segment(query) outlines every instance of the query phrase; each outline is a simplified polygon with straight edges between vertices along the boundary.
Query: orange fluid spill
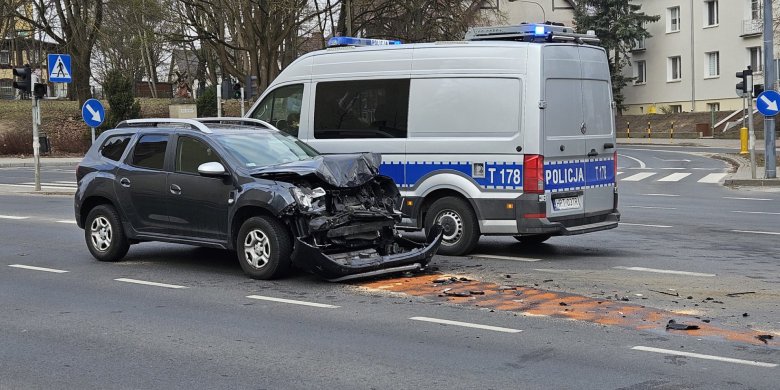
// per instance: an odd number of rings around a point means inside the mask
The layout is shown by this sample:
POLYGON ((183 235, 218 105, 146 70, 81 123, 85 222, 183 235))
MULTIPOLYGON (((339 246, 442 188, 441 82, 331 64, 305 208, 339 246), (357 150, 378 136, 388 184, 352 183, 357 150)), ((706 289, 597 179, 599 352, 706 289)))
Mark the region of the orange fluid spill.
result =
MULTIPOLYGON (((406 277, 373 281, 359 284, 365 288, 400 293, 463 305, 469 305, 503 311, 521 312, 525 315, 555 317, 640 330, 665 331, 665 327, 669 320, 673 319, 679 323, 698 325, 700 329, 684 331, 668 330, 669 333, 698 337, 718 338, 731 341, 760 345, 765 344, 756 338, 761 333, 746 329, 731 329, 704 322, 693 317, 614 300, 594 298, 572 294, 554 292, 521 286, 500 286, 496 284, 471 280, 448 283, 433 283, 438 279, 448 279, 452 276, 437 274, 426 274, 406 277), (456 297, 449 294, 472 293, 469 297, 456 297), (471 292, 483 292, 475 295, 471 292)), ((780 346, 780 342, 770 339, 767 344, 771 346, 780 346)))

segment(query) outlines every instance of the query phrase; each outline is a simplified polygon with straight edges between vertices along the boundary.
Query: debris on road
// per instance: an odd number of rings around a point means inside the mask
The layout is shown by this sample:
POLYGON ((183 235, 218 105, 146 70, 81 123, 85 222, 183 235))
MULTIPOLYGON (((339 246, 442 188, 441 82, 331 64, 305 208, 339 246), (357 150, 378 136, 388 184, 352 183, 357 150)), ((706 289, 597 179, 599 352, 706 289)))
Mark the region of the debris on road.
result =
POLYGON ((648 289, 649 291, 666 295, 672 296, 679 297, 679 293, 677 292, 672 293, 663 291, 648 289))
POLYGON ((742 315, 743 317, 747 317, 750 315, 747 313, 743 313, 742 315))
POLYGON ((478 290, 473 290, 468 292, 471 294, 474 295, 484 295, 485 293, 484 291, 478 290))
POLYGON ((769 334, 764 334, 760 335, 757 335, 756 338, 766 344, 768 343, 768 340, 772 340, 774 338, 773 335, 769 334))
POLYGON ((695 330, 699 329, 699 325, 693 325, 682 323, 677 323, 674 319, 670 319, 666 326, 667 331, 668 330, 695 330))
POLYGON ((726 296, 731 297, 735 297, 740 295, 751 294, 755 294, 755 292, 753 291, 748 291, 744 292, 730 293, 726 294, 726 296))

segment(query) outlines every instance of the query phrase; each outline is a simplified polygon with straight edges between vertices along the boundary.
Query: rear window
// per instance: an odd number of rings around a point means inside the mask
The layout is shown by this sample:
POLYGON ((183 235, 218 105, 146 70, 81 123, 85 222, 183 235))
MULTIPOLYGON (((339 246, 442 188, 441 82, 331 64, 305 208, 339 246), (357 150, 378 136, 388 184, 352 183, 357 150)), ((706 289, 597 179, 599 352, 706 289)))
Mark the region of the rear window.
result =
POLYGON ((140 138, 133 151, 133 165, 139 167, 151 169, 162 170, 164 167, 165 156, 168 140, 168 135, 145 135, 140 138))
POLYGON ((316 87, 314 118, 314 137, 318 139, 375 138, 406 138, 407 132, 409 97, 409 79, 391 79, 389 80, 371 80, 324 82, 318 83, 316 87))
POLYGON ((112 136, 106 139, 100 150, 100 154, 104 157, 111 160, 115 161, 119 161, 129 143, 131 136, 129 135, 119 135, 115 136, 112 136))

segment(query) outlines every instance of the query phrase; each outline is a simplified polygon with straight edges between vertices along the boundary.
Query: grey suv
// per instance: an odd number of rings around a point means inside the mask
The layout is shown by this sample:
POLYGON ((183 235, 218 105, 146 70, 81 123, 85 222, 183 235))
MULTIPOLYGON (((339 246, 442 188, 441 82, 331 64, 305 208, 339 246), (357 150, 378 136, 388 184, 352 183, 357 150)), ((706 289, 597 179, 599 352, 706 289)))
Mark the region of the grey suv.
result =
POLYGON ((427 243, 418 243, 402 237, 395 227, 402 217, 400 195, 392 179, 378 174, 381 156, 371 153, 323 156, 301 141, 260 120, 241 118, 206 118, 197 120, 167 119, 144 119, 124 121, 98 138, 77 169, 78 190, 75 196, 75 216, 79 227, 84 229, 87 248, 100 261, 117 261, 123 258, 132 244, 147 241, 161 241, 227 249, 236 252, 243 270, 252 278, 267 279, 281 276, 292 266, 335 280, 422 269, 428 264, 441 243, 441 228, 437 226, 427 233, 427 243))

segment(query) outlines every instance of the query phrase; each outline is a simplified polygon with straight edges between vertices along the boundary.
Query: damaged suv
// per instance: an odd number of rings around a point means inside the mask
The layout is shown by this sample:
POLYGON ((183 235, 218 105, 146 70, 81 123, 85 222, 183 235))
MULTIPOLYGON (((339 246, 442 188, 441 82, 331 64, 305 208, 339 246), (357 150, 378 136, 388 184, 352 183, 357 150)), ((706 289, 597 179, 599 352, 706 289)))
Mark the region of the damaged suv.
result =
POLYGON ((262 121, 242 118, 206 118, 195 120, 171 119, 141 119, 122 122, 114 129, 101 134, 77 169, 78 190, 75 196, 75 216, 79 227, 84 229, 87 248, 100 261, 117 261, 123 259, 131 244, 147 241, 161 241, 235 250, 243 270, 254 279, 278 278, 293 266, 319 275, 330 280, 342 280, 394 272, 421 270, 428 264, 441 243, 441 228, 437 226, 427 233, 427 243, 418 243, 402 237, 395 227, 401 220, 401 197, 393 180, 377 173, 382 158, 377 154, 320 155, 308 145, 262 121))

